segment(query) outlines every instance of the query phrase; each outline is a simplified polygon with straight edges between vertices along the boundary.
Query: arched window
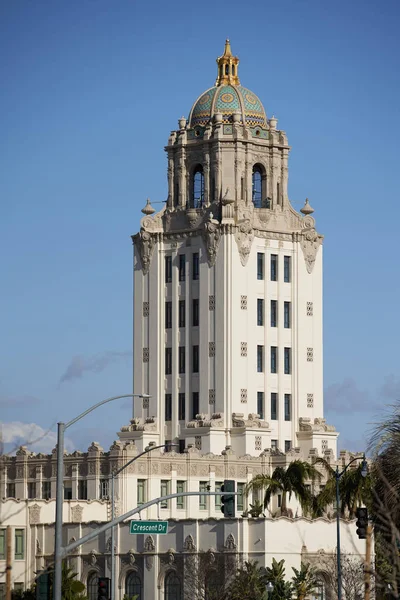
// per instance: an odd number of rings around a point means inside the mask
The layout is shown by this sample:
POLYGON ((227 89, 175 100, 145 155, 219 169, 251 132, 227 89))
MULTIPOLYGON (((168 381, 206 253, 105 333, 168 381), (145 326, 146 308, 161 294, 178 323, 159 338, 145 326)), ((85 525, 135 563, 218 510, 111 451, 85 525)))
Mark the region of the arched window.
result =
POLYGON ((87 580, 87 594, 88 600, 97 600, 98 592, 98 577, 97 573, 93 571, 89 573, 87 580))
POLYGON ((164 592, 165 600, 181 600, 181 584, 180 580, 174 571, 170 571, 165 577, 164 586, 164 592))
POLYGON ((204 202, 204 174, 202 166, 198 165, 195 169, 193 175, 192 208, 201 208, 204 202))
POLYGON ((257 164, 253 166, 252 179, 252 199, 253 203, 256 208, 269 208, 269 201, 266 197, 266 176, 264 166, 257 164))
POLYGON ((142 583, 141 579, 139 575, 136 571, 132 571, 126 576, 125 589, 125 594, 130 598, 137 596, 137 600, 142 600, 142 583))

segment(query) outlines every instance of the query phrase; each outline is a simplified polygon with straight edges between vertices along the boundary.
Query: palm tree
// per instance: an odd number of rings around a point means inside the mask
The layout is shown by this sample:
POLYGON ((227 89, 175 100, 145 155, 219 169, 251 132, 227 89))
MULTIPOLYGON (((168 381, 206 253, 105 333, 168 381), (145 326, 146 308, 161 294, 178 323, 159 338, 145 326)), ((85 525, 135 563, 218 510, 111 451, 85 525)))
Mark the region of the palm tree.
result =
POLYGON ((268 600, 291 600, 292 596, 292 584, 285 581, 285 574, 284 559, 278 562, 274 557, 272 560, 272 566, 265 569, 265 583, 273 583, 273 591, 269 594, 268 600))
MULTIPOLYGON (((63 600, 87 600, 87 597, 85 593, 85 585, 80 581, 76 579, 77 575, 64 561, 62 567, 62 596, 63 600)), ((50 571, 50 597, 53 597, 53 583, 54 571, 50 571)))
POLYGON ((265 594, 264 573, 264 569, 258 567, 258 563, 255 561, 246 561, 243 566, 239 568, 227 591, 226 600, 262 600, 265 594))
POLYGON ((315 569, 309 564, 301 563, 301 567, 300 570, 292 567, 294 573, 294 577, 292 579, 292 586, 295 596, 297 600, 304 600, 305 597, 313 592, 318 585, 318 581, 316 575, 315 569))
POLYGON ((306 481, 314 481, 321 478, 321 474, 314 466, 307 462, 299 460, 295 460, 289 464, 288 468, 276 467, 271 476, 262 474, 256 475, 249 483, 246 487, 246 494, 253 490, 265 490, 264 501, 264 507, 267 508, 270 502, 272 496, 282 493, 281 514, 288 515, 287 502, 288 498, 291 499, 292 493, 298 499, 304 513, 310 508, 311 498, 311 494, 306 486, 306 481))

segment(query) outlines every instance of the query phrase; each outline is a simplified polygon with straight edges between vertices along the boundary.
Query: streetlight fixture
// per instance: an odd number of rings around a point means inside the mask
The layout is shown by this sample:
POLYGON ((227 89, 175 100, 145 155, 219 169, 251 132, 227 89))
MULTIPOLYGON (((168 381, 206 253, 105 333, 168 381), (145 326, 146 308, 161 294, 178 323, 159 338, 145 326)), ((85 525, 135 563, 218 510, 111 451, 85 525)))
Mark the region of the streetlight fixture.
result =
MULTIPOLYGON (((115 517, 114 487, 114 483, 116 476, 120 474, 125 468, 144 455, 156 449, 165 448, 169 448, 173 446, 179 447, 179 444, 173 443, 164 444, 155 446, 150 443, 145 449, 145 450, 138 454, 117 470, 112 472, 111 477, 111 521, 113 521, 115 517)), ((111 529, 111 600, 114 600, 115 596, 115 547, 114 549, 115 541, 115 528, 114 525, 111 529)))
POLYGON ((362 458, 361 475, 364 479, 368 474, 368 466, 364 453, 362 457, 358 456, 353 458, 344 468, 340 473, 339 471, 339 467, 337 464, 335 473, 336 485, 336 511, 337 533, 337 573, 338 595, 338 600, 342 600, 342 584, 341 561, 340 538, 340 502, 339 485, 339 481, 341 477, 352 463, 362 458))
POLYGON ((62 536, 63 514, 63 491, 64 467, 63 463, 64 453, 64 440, 65 430, 78 421, 97 408, 105 404, 115 400, 129 397, 134 398, 150 398, 151 396, 147 394, 125 394, 108 398, 94 405, 67 423, 59 422, 57 432, 57 462, 56 485, 56 508, 55 531, 55 549, 54 586, 54 600, 62 600, 62 593, 61 589, 62 581, 62 536))
POLYGON ((273 592, 274 588, 274 586, 272 582, 270 580, 266 585, 266 596, 268 600, 270 594, 273 592))

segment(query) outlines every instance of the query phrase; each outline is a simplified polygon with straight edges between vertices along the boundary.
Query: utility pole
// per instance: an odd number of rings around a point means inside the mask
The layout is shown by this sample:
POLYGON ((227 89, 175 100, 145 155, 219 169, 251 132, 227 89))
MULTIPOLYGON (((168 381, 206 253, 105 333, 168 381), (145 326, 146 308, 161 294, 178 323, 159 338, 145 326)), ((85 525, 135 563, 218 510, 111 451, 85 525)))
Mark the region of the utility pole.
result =
POLYGON ((11 526, 7 526, 6 533, 6 600, 11 600, 11 583, 12 561, 12 555, 11 557, 12 549, 12 530, 11 526))
POLYGON ((368 524, 367 528, 366 543, 366 552, 364 572, 365 574, 365 600, 370 600, 371 576, 371 553, 372 531, 372 525, 368 524))

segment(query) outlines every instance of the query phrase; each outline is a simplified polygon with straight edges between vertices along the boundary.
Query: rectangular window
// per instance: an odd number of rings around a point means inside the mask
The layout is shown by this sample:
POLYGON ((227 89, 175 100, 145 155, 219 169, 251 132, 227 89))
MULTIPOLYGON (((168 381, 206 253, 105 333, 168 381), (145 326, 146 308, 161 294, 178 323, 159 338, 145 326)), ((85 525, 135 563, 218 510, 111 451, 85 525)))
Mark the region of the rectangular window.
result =
POLYGON ((172 256, 165 256, 165 283, 168 283, 172 281, 172 256))
POLYGON ((257 325, 259 326, 263 326, 264 324, 264 300, 258 297, 257 302, 257 325))
POLYGON ((192 302, 192 326, 199 326, 199 299, 193 299, 192 302))
POLYGON ((271 254, 271 281, 277 281, 278 277, 278 255, 275 254, 271 254))
MULTIPOLYGON (((216 497, 215 495, 215 509, 219 511, 221 507, 221 495, 217 495, 216 497)), ((221 487, 223 484, 223 482, 215 482, 215 492, 219 492, 221 491, 221 487)))
POLYGON ((69 486, 64 485, 64 499, 67 500, 72 500, 72 486, 69 485, 69 486))
POLYGON ((271 300, 271 327, 277 327, 277 301, 275 300, 271 300))
POLYGON ((78 483, 78 499, 87 500, 87 480, 79 480, 78 483))
POLYGON ((24 540, 24 529, 16 529, 15 532, 15 559, 18 560, 23 560, 24 558, 25 547, 24 540))
POLYGON ((245 483, 239 483, 241 482, 237 483, 237 489, 238 495, 236 496, 237 500, 237 510, 239 511, 243 511, 244 509, 244 495, 245 483))
POLYGON ((284 397, 284 415, 285 421, 291 421, 291 394, 285 394, 284 397))
POLYGON ((181 420, 185 420, 185 393, 179 393, 178 398, 178 419, 181 420))
POLYGON ((45 481, 43 482, 42 483, 42 499, 47 500, 51 498, 51 482, 45 481))
POLYGON ((199 253, 193 253, 192 258, 192 279, 194 280, 198 280, 199 278, 199 253))
POLYGON ((271 373, 277 373, 278 363, 278 356, 277 347, 273 346, 271 346, 271 373))
POLYGON ((100 499, 107 499, 109 496, 109 482, 107 479, 103 479, 101 480, 100 481, 100 499))
MULTIPOLYGON (((186 482, 184 481, 177 481, 176 484, 176 492, 179 493, 184 493, 186 490, 186 482)), ((186 497, 182 496, 181 497, 177 497, 176 502, 176 508, 179 509, 184 509, 185 507, 185 498, 186 497)))
POLYGON ((137 504, 138 506, 146 502, 146 480, 144 479, 138 479, 137 482, 137 504))
POLYGON ((185 327, 185 300, 179 300, 179 327, 185 327))
MULTIPOLYGON (((206 510, 207 508, 207 500, 208 496, 203 495, 199 495, 199 509, 202 510, 206 510)), ((200 481, 199 484, 199 492, 204 492, 208 491, 208 489, 209 485, 207 481, 200 481)))
POLYGON ((166 301, 165 304, 165 328, 171 328, 172 326, 172 302, 170 301, 166 301))
POLYGON ((172 419, 172 394, 168 393, 166 394, 165 395, 165 421, 171 421, 172 419))
MULTIPOLYGON (((161 480, 161 484, 160 495, 162 497, 170 494, 170 481, 168 480, 161 480)), ((168 500, 164 500, 160 502, 160 508, 163 509, 167 509, 169 505, 169 501, 168 500)))
POLYGON ((284 301, 284 328, 291 328, 291 302, 284 301))
POLYGON ((264 419, 264 392, 260 391, 258 391, 257 394, 257 412, 260 418, 260 419, 264 419))
POLYGON ((7 498, 15 498, 16 495, 15 490, 15 483, 8 483, 7 486, 6 495, 7 493, 7 498))
POLYGON ((271 420, 277 420, 278 406, 278 394, 276 393, 271 393, 271 420))
POLYGON ((197 345, 193 345, 192 350, 192 372, 194 373, 198 373, 199 371, 199 346, 197 345))
POLYGON ((271 449, 273 450, 277 450, 278 448, 278 440, 276 439, 271 439, 271 449))
POLYGON ((27 486, 28 498, 28 499, 32 499, 36 498, 36 482, 28 482, 27 486))
POLYGON ((290 282, 291 280, 291 257, 289 256, 284 256, 284 282, 290 282))
POLYGON ((291 447, 291 440, 285 440, 285 453, 290 451, 291 447))
POLYGON ((199 414, 199 392, 193 392, 192 395, 192 419, 195 419, 197 414, 199 414))
POLYGON ((168 375, 172 374, 172 349, 171 347, 167 347, 166 349, 165 347, 165 374, 168 375))
POLYGON ((179 280, 180 282, 184 282, 185 280, 185 264, 186 266, 185 255, 183 254, 179 254, 179 280))
POLYGON ((284 348, 284 373, 287 374, 291 374, 291 348, 284 348))
POLYGON ((264 369, 264 346, 260 345, 257 345, 257 372, 263 373, 264 369))
POLYGON ((257 253, 257 279, 260 280, 264 280, 264 254, 262 253, 257 253))
POLYGON ((185 441, 184 439, 180 439, 178 440, 179 446, 179 453, 184 453, 185 451, 185 441))
POLYGON ((185 346, 180 346, 178 349, 178 370, 179 374, 184 374, 185 372, 185 350, 186 350, 185 346))
POLYGON ((0 529, 0 560, 5 560, 6 556, 6 529, 0 529))

